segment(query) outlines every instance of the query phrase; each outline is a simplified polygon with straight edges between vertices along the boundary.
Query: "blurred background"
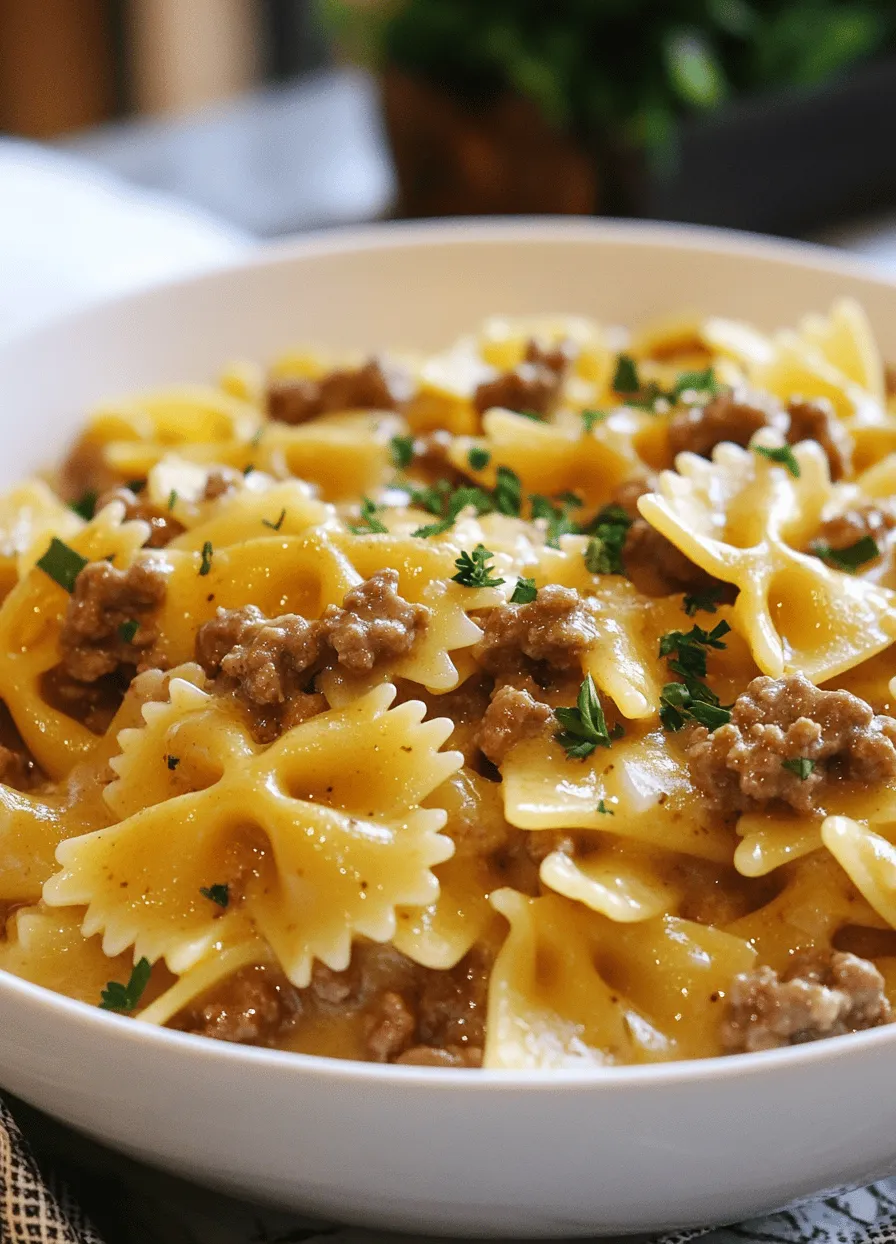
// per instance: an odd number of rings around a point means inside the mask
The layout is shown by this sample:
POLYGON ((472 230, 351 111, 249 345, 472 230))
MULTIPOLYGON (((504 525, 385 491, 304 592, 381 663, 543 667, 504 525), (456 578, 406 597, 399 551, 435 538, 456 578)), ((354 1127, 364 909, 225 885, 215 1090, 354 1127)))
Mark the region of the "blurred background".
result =
POLYGON ((896 0, 0 0, 0 181, 0 235, 11 249, 9 223, 65 217, 63 199, 33 173, 38 156, 53 157, 56 179, 103 174, 123 189, 150 191, 214 224, 230 246, 322 226, 395 217, 495 213, 601 213, 724 225, 846 243, 896 267, 896 0))

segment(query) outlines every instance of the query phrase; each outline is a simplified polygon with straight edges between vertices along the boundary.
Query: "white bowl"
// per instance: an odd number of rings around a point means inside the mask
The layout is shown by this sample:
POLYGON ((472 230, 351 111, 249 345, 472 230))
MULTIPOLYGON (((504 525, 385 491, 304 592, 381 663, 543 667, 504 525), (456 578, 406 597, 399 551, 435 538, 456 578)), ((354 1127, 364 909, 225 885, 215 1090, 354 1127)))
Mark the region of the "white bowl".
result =
MULTIPOLYGON (((0 1080, 7 1089, 87 1133, 146 1161, 235 1193, 366 1225, 446 1233, 569 1236, 735 1221, 835 1185, 871 1180, 896 1169, 896 1100, 889 1091, 896 1052, 896 1026, 782 1051, 659 1066, 526 1074, 374 1066, 233 1046, 142 1025, 60 997, 0 972, 0 1080)), ((866 306, 887 357, 896 358, 896 285, 828 251, 705 230, 592 222, 521 221, 384 227, 299 241, 234 268, 90 309, 0 351, 0 382, 4 443, 0 484, 6 484, 58 453, 91 404, 113 394, 161 382, 206 379, 230 356, 266 357, 305 339, 340 347, 438 346, 490 313, 574 312, 627 324, 684 306, 744 317, 770 329, 850 293, 866 306)))

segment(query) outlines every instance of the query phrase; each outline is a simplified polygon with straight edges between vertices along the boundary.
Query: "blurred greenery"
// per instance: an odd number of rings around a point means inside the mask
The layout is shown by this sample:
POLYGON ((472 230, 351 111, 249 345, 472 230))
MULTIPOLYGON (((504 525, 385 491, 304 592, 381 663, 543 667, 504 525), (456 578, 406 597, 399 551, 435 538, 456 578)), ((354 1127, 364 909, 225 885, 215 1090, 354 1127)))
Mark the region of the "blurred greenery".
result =
POLYGON ((390 63, 475 103, 509 89, 533 100, 552 123, 587 138, 614 133, 654 150, 668 146, 680 116, 717 109, 732 97, 777 88, 812 88, 832 79, 852 65, 896 45, 896 2, 892 0, 388 0, 384 5, 365 0, 317 0, 320 17, 350 54, 371 65, 390 63))

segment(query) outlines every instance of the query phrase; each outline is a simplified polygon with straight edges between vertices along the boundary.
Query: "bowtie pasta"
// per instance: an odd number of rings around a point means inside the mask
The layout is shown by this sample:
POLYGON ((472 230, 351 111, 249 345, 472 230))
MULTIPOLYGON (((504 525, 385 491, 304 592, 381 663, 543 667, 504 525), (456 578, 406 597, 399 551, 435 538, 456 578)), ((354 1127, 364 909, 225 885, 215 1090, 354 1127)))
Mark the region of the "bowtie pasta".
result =
POLYGON ((207 1037, 333 1056, 439 1067, 540 1068, 653 1062, 767 1049, 890 1023, 896 983, 896 396, 861 307, 847 300, 773 335, 721 318, 680 317, 627 334, 577 318, 490 322, 436 355, 362 359, 296 351, 265 370, 234 364, 217 383, 138 395, 96 410, 56 476, 24 483, 0 500, 0 899, 6 905, 2 968, 96 1006, 207 1037))

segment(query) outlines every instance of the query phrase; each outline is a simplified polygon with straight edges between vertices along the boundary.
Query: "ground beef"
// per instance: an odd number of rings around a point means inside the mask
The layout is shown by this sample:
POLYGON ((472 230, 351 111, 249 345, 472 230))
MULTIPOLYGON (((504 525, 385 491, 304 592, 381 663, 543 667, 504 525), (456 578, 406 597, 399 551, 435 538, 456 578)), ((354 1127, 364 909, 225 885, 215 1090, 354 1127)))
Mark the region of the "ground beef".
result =
POLYGON ((338 662, 352 672, 367 672, 380 662, 397 659, 407 654, 429 622, 430 612, 426 607, 409 602, 398 593, 398 571, 384 568, 347 593, 341 606, 328 605, 321 619, 322 636, 336 654, 338 662))
POLYGON ((219 467, 211 471, 208 475, 201 499, 205 501, 214 501, 241 485, 244 479, 243 473, 228 467, 219 467))
POLYGON ((123 572, 106 561, 91 562, 78 574, 68 605, 60 636, 63 670, 79 682, 93 682, 125 665, 138 665, 158 636, 150 617, 163 602, 166 592, 166 576, 149 561, 140 560, 123 572), (123 638, 122 627, 126 632, 134 622, 139 624, 131 638, 123 638))
POLYGON ((478 745, 486 757, 494 764, 499 766, 514 745, 524 739, 534 737, 544 732, 550 723, 554 721, 554 715, 549 706, 535 699, 529 691, 503 686, 495 691, 484 717, 477 738, 478 745))
POLYGON ((408 400, 411 394, 411 380, 403 370, 389 366, 374 357, 357 369, 334 370, 318 380, 291 378, 272 381, 268 387, 267 400, 269 418, 291 425, 301 424, 324 413, 356 409, 369 410, 397 410, 408 400))
POLYGON ((571 669, 579 664, 582 655, 595 640, 597 632, 594 620, 576 590, 556 585, 550 585, 539 589, 536 600, 526 604, 506 604, 490 611, 485 621, 483 637, 473 650, 474 655, 487 671, 498 674, 520 668, 520 654, 536 662, 544 662, 559 669, 571 669))
POLYGON ((301 1014, 301 1000, 298 992, 278 969, 265 965, 255 965, 240 970, 179 1015, 171 1024, 179 1030, 229 1042, 256 1045, 271 1045, 301 1014))
POLYGON ((543 366, 562 378, 567 374, 575 358, 577 351, 573 343, 567 339, 550 345, 545 345, 533 338, 528 341, 524 354, 524 362, 543 366))
POLYGON ((531 413, 541 416, 548 415, 560 393, 565 373, 571 357, 569 347, 562 345, 545 349, 531 339, 526 348, 523 361, 516 367, 480 384, 474 393, 473 404, 480 414, 493 407, 499 407, 520 413, 531 413))
POLYGON ((802 674, 793 674, 780 679, 756 677, 734 703, 730 722, 711 733, 704 727, 695 728, 686 751, 694 784, 727 813, 758 809, 773 800, 782 800, 803 814, 823 811, 823 798, 826 781, 840 776, 873 787, 896 777, 896 719, 876 715, 866 702, 846 691, 825 691, 815 688, 802 674), (801 758, 813 761, 814 769, 803 779, 782 762, 801 758))
POLYGON ((834 952, 827 963, 821 960, 798 963, 782 978, 770 967, 764 966, 736 977, 729 992, 727 1014, 722 1026, 722 1042, 726 1052, 735 1053, 771 1049, 869 1028, 891 1022, 891 1009, 884 991, 884 979, 873 963, 850 953, 834 952))
POLYGON ((483 948, 474 947, 455 967, 447 971, 421 969, 421 984, 417 999, 416 1033, 419 1043, 439 1047, 458 1047, 480 1051, 484 1045, 487 995, 493 955, 483 948))
POLYGON ((622 552, 622 560, 625 573, 640 591, 651 596, 704 590, 717 585, 718 581, 694 563, 670 541, 641 517, 637 517, 628 530, 622 552))
POLYGON ((321 624, 292 613, 268 620, 257 607, 250 605, 234 610, 219 609, 215 618, 199 628, 195 643, 196 659, 209 676, 217 678, 219 687, 233 692, 250 711, 255 737, 260 741, 270 741, 281 733, 327 707, 324 697, 307 690, 312 671, 322 654, 321 624))
POLYGON ((32 790, 44 780, 44 776, 36 763, 24 747, 16 750, 0 743, 0 783, 21 791, 32 790))
POLYGON ((788 403, 789 427, 787 433, 788 444, 796 444, 804 440, 815 440, 822 448, 828 459, 831 479, 837 481, 851 470, 852 452, 850 437, 838 419, 830 402, 822 397, 810 400, 794 399, 788 403))
POLYGON ((383 1063, 392 1062, 412 1044, 416 1026, 414 1014, 401 994, 388 990, 380 996, 365 1018, 365 1030, 366 1048, 371 1061, 383 1063))
POLYGON ((107 492, 100 496, 96 504, 97 513, 112 501, 120 501, 125 507, 125 521, 140 520, 149 523, 150 534, 143 547, 162 548, 186 529, 170 512, 165 512, 150 504, 141 496, 124 486, 107 492))
POLYGON ((764 427, 777 425, 783 430, 787 421, 780 405, 770 396, 743 388, 727 389, 703 405, 692 406, 678 410, 673 414, 669 424, 669 446, 673 455, 686 451, 708 458, 718 443, 727 442, 746 447, 754 433, 764 427))
POLYGON ((623 510, 627 516, 635 520, 640 517, 637 502, 639 498, 655 489, 655 479, 648 477, 637 477, 626 481, 618 485, 613 495, 611 504, 623 510))
POLYGON ((849 509, 825 521, 819 529, 815 540, 835 550, 848 548, 869 535, 881 546, 887 533, 896 527, 896 513, 890 503, 882 501, 866 502, 849 509))

